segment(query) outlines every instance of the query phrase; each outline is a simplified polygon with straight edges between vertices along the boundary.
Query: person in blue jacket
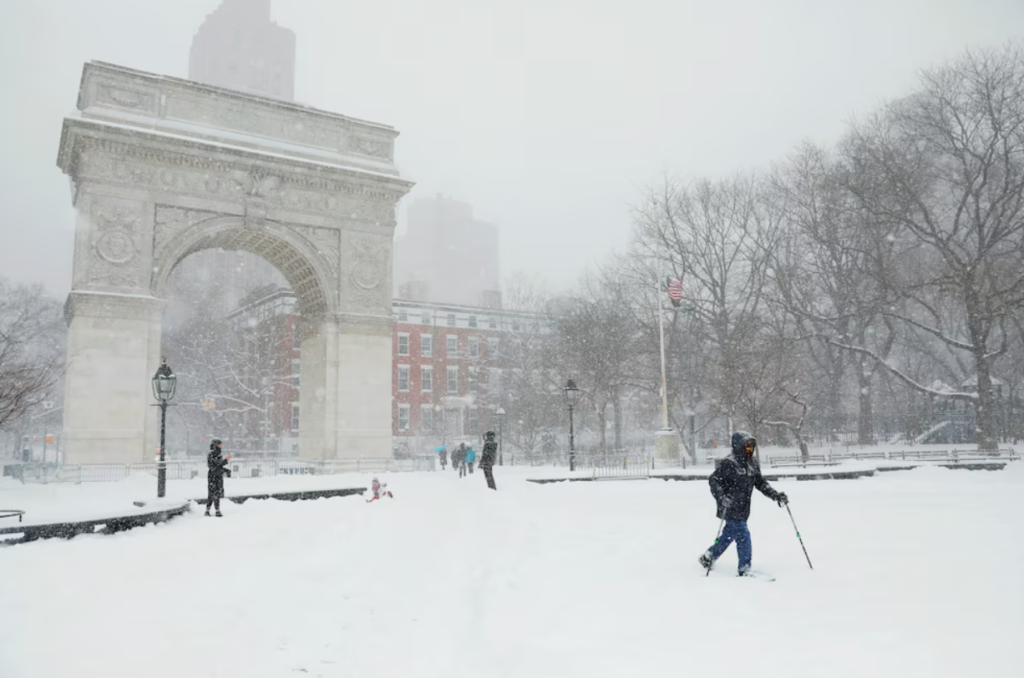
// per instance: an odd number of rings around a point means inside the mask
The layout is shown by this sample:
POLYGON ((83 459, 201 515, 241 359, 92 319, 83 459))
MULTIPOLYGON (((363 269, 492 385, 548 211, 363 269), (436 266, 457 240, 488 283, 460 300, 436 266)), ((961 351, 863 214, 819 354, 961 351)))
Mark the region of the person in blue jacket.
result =
POLYGON ((773 489, 763 477, 755 454, 756 439, 746 432, 738 431, 732 435, 732 451, 730 456, 716 461, 716 468, 709 478, 710 490, 717 503, 717 517, 725 521, 725 525, 718 540, 699 559, 700 564, 707 569, 722 555, 732 542, 736 541, 739 560, 739 575, 744 576, 750 571, 752 556, 752 545, 747 523, 750 513, 752 492, 755 487, 767 497, 777 502, 780 507, 789 502, 786 494, 773 489))
POLYGON ((468 473, 473 474, 473 466, 476 461, 476 454, 475 450, 471 444, 466 451, 465 460, 468 469, 468 473))

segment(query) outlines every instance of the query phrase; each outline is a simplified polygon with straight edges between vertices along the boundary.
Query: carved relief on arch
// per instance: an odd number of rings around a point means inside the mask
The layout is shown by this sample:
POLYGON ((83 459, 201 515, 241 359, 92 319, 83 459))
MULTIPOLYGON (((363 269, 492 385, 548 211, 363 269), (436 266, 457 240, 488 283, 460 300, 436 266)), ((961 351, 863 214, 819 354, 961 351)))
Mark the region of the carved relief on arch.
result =
POLYGON ((90 244, 91 254, 86 283, 93 285, 107 286, 122 289, 136 289, 141 286, 140 235, 143 226, 139 206, 136 202, 103 197, 97 197, 91 205, 90 214, 90 244))
POLYGON ((384 235, 360 232, 347 232, 345 240, 345 248, 343 265, 345 298, 347 302, 347 310, 361 312, 390 315, 391 279, 391 238, 384 235))

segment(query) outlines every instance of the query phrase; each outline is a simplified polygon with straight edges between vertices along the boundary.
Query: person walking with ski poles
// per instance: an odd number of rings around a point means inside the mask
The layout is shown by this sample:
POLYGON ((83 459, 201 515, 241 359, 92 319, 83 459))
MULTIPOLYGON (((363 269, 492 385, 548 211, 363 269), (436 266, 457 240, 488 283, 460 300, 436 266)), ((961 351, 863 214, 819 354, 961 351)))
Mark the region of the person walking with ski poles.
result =
POLYGON ((211 505, 216 509, 216 517, 223 517, 220 508, 220 500, 224 495, 224 475, 230 477, 231 471, 227 467, 230 456, 226 458, 222 457, 221 440, 214 438, 211 442, 208 458, 208 497, 206 505, 205 516, 210 516, 211 505))
POLYGON ((725 551, 732 542, 736 542, 739 559, 738 576, 746 576, 751 572, 752 546, 747 522, 750 513, 752 492, 755 487, 766 496, 782 506, 788 504, 788 498, 785 493, 774 490, 763 477, 756 456, 756 438, 739 430, 732 435, 732 453, 726 458, 716 461, 716 467, 709 479, 710 490, 717 503, 717 517, 723 522, 718 539, 699 559, 699 563, 709 572, 715 562, 725 551))
POLYGON ((492 431, 487 431, 485 435, 485 440, 479 464, 480 469, 483 471, 488 487, 493 490, 496 490, 495 481, 493 475, 493 467, 495 463, 497 455, 497 444, 495 441, 495 433, 492 431))

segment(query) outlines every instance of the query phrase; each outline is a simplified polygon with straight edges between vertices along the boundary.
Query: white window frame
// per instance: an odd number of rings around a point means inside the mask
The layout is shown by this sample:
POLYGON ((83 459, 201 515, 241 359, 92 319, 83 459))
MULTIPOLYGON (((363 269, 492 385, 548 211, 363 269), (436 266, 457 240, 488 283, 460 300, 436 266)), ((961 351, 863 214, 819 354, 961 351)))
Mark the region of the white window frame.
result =
POLYGON ((420 410, 421 412, 421 430, 424 432, 429 432, 434 430, 434 413, 433 404, 421 404, 420 410))
POLYGON ((409 356, 410 341, 410 337, 409 333, 398 333, 398 356, 409 356), (404 352, 403 349, 403 338, 404 340, 404 352))
POLYGON ((398 365, 398 392, 408 392, 410 389, 410 365, 398 365), (403 377, 404 375, 405 384, 403 389, 403 377))
POLYGON ((406 431, 410 430, 410 404, 398 404, 398 431, 406 431), (404 427, 403 424, 403 413, 404 415, 404 427))
POLYGON ((446 335, 446 357, 449 359, 454 359, 458 358, 458 335, 446 335), (454 342, 454 350, 451 349, 454 342))
POLYGON ((425 393, 432 392, 433 378, 433 366, 421 366, 421 392, 425 393))
POLYGON ((500 339, 496 337, 488 338, 488 359, 497 359, 500 355, 500 339))
POLYGON ((408 322, 408 313, 406 309, 401 309, 398 313, 398 322, 408 322))
POLYGON ((421 340, 421 356, 425 358, 433 358, 433 334, 421 334, 420 338, 421 340))
POLYGON ((458 394, 458 366, 450 366, 446 366, 446 389, 449 394, 458 394), (454 389, 452 388, 453 378, 454 380, 454 389))
POLYGON ((447 326, 452 327, 457 327, 457 319, 456 314, 452 313, 448 313, 446 318, 447 326))
POLYGON ((477 316, 475 315, 470 315, 468 319, 468 326, 471 328, 477 328, 478 325, 477 320, 477 316))
POLYGON ((421 315, 421 320, 422 324, 427 325, 431 325, 431 313, 428 311, 423 311, 421 315))
POLYGON ((296 432, 300 430, 299 427, 300 418, 301 414, 300 405, 298 402, 291 402, 291 430, 296 432))
POLYGON ((474 336, 468 337, 468 352, 470 358, 479 358, 480 354, 479 349, 479 338, 474 336))

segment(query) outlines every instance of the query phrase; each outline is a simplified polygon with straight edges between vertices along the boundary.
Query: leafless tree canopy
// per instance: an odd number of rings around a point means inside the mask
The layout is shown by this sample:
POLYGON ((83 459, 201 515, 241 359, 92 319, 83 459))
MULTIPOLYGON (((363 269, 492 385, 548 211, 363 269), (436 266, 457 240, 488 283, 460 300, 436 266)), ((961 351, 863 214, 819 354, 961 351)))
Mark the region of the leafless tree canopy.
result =
POLYGON ((63 376, 66 347, 66 330, 61 305, 45 294, 41 286, 19 285, 0 279, 0 429, 8 429, 33 408, 49 397, 54 396, 51 392, 63 376))

